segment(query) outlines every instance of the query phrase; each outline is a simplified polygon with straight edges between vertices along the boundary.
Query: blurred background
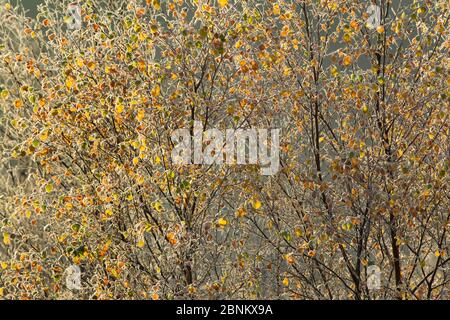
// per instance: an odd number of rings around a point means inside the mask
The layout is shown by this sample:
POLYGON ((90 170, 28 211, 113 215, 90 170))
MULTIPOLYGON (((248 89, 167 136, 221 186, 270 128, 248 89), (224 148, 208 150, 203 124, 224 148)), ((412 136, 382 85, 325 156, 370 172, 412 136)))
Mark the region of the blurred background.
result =
POLYGON ((31 16, 35 16, 37 12, 36 7, 37 9, 37 5, 44 2, 44 0, 12 0, 8 1, 12 4, 14 4, 21 3, 27 10, 27 15, 31 16))

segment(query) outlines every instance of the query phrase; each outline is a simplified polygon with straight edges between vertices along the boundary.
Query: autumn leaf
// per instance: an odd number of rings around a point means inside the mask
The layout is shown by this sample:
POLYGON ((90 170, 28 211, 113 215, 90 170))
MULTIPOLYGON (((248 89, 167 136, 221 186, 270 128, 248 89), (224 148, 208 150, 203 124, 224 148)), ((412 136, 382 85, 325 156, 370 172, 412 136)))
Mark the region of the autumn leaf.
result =
POLYGON ((331 69, 331 73, 333 77, 337 77, 338 75, 338 70, 336 66, 333 66, 331 69))
POLYGON ((281 13, 280 5, 278 4, 274 4, 273 7, 273 14, 276 15, 280 15, 281 13))
POLYGON ((110 247, 110 246, 112 243, 111 239, 110 241, 109 239, 104 245, 101 250, 99 254, 101 258, 102 257, 105 256, 110 247))
POLYGON ((151 91, 151 95, 156 98, 157 97, 160 95, 160 87, 159 85, 155 85, 152 89, 151 91))
POLYGON ((48 140, 48 130, 43 130, 39 136, 40 141, 45 142, 48 140))
POLYGON ((346 66, 347 66, 351 65, 352 61, 352 58, 348 55, 346 55, 343 60, 343 65, 346 66))
POLYGON ((161 8, 160 0, 153 0, 152 2, 153 6, 156 10, 160 10, 161 8))
POLYGON ((154 162, 157 166, 158 165, 161 163, 161 158, 159 156, 155 156, 154 158, 154 162))
POLYGON ((285 254, 285 259, 288 264, 294 264, 295 261, 293 255, 291 254, 287 254, 286 256, 285 254))
POLYGON ((137 114, 136 119, 141 122, 144 119, 145 115, 145 110, 143 109, 139 109, 138 113, 137 114))
POLYGON ((236 212, 236 217, 242 218, 242 217, 246 216, 247 213, 245 209, 243 208, 239 208, 236 212))
POLYGON ((77 57, 75 61, 77 66, 80 68, 82 68, 84 66, 84 62, 82 58, 78 57, 77 57))
POLYGON ((1 91, 0 95, 3 99, 7 99, 8 98, 10 94, 8 90, 5 89, 1 91))
POLYGON ((47 183, 45 187, 46 192, 49 193, 53 191, 53 184, 51 183, 47 183))
POLYGON ((309 250, 308 252, 308 256, 310 257, 314 257, 316 254, 317 253, 313 250, 309 250))
POLYGON ((23 104, 22 100, 18 99, 14 101, 14 106, 19 109, 20 108, 24 105, 23 104))
POLYGON ((145 239, 146 238, 143 237, 139 238, 139 239, 137 243, 137 247, 142 248, 144 247, 145 243, 145 239))
POLYGON ((121 113, 124 111, 124 105, 120 103, 116 105, 115 110, 116 112, 120 114, 121 113))
POLYGON ((167 234, 167 239, 172 245, 176 245, 177 241, 174 233, 171 232, 167 234))
POLYGON ((290 28, 289 25, 284 25, 282 28, 281 33, 280 31, 280 35, 283 37, 287 37, 288 36, 290 32, 290 28))
POLYGON ((5 232, 3 234, 3 243, 6 245, 10 245, 11 243, 11 241, 9 233, 5 232))
POLYGON ((259 200, 256 200, 252 202, 253 208, 257 210, 261 208, 262 204, 259 200))
POLYGON ((227 6, 228 4, 228 0, 218 0, 218 2, 220 6, 221 8, 222 6, 222 8, 227 6))
POLYGON ((75 79, 71 76, 68 76, 66 79, 66 83, 65 81, 66 87, 69 91, 70 90, 74 87, 75 83, 75 79))
MULTIPOLYGON (((99 299, 195 299, 219 297, 253 299, 261 292, 260 274, 268 273, 282 289, 262 292, 267 299, 288 299, 340 297, 351 299, 441 299, 446 279, 437 265, 436 276, 424 279, 438 260, 442 265, 448 252, 441 240, 447 229, 448 198, 448 103, 449 99, 447 1, 407 1, 401 5, 393 1, 267 1, 258 6, 258 1, 196 0, 103 1, 102 10, 92 10, 89 1, 82 4, 83 29, 73 30, 55 20, 54 9, 62 1, 46 0, 34 17, 3 1, 0 10, 5 41, 0 46, 0 132, 1 168, 6 174, 0 185, 0 214, 2 218, 0 261, 0 294, 12 299, 76 298, 85 293, 65 288, 66 264, 79 264, 84 278, 95 285, 87 297, 99 299), (382 291, 356 290, 353 283, 355 264, 361 263, 360 289, 369 287, 370 268, 375 263, 383 273, 392 275, 382 291), (239 139, 225 145, 226 134, 239 130, 253 133, 244 139, 246 163, 236 164, 239 139), (214 149, 224 161, 206 165, 205 151, 214 149), (185 165, 174 161, 175 150, 191 159, 185 165), (417 287, 417 291, 399 293, 398 285, 417 287), (273 168, 278 171, 269 176, 261 176, 260 168, 273 168), (184 136, 174 142, 174 130, 184 136), (209 139, 211 132, 223 138, 209 139), (120 7, 120 17, 112 16, 120 7), (258 140, 253 154, 253 138, 258 140)), ((73 22, 67 11, 60 19, 73 22)))
POLYGON ((228 223, 228 221, 224 218, 219 218, 218 221, 218 225, 221 227, 223 227, 227 225, 228 223))

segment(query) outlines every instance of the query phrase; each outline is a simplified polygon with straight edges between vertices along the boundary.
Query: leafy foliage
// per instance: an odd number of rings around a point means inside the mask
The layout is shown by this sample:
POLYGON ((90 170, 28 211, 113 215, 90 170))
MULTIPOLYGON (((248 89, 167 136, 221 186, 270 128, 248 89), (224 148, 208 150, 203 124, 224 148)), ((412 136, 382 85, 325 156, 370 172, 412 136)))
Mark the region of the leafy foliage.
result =
POLYGON ((366 3, 347 0, 208 1, 194 0, 151 0, 81 1, 83 24, 81 30, 67 30, 66 2, 49 0, 39 7, 37 19, 26 18, 22 10, 1 0, 0 57, 0 142, 2 181, 0 188, 0 297, 25 299, 46 298, 134 299, 225 298, 357 299, 392 298, 412 299, 443 298, 449 284, 448 263, 449 194, 448 189, 449 146, 449 1, 381 1, 382 25, 374 30, 366 27, 366 3), (260 176, 257 166, 179 166, 171 161, 171 133, 178 128, 192 128, 194 121, 202 121, 205 128, 282 128, 281 172, 271 177, 260 176), (83 290, 73 292, 65 287, 64 270, 73 263, 81 267, 83 290), (382 289, 368 290, 367 267, 374 264, 382 269, 382 289))

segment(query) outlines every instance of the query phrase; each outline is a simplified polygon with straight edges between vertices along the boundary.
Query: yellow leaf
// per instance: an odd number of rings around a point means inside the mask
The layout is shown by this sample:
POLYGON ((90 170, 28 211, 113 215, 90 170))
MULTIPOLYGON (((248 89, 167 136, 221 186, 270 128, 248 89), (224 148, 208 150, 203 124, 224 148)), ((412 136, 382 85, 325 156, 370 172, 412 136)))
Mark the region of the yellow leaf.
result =
POLYGON ((282 282, 284 286, 288 286, 289 284, 289 279, 288 278, 284 278, 282 282))
POLYGON ((142 121, 144 119, 145 115, 145 110, 143 109, 139 109, 138 113, 136 117, 136 118, 138 121, 142 121))
POLYGON ((7 262, 1 262, 0 265, 3 270, 7 269, 8 266, 7 262))
POLYGON ((273 14, 276 15, 280 15, 281 11, 279 4, 274 4, 273 7, 273 14))
POLYGON ((73 77, 69 76, 68 76, 66 80, 66 86, 69 91, 72 87, 73 89, 73 87, 75 83, 75 79, 73 77))
POLYGON ((138 157, 134 157, 132 161, 134 165, 137 165, 139 161, 139 158, 138 157))
POLYGON ((115 109, 116 109, 117 114, 118 113, 122 113, 124 111, 124 107, 123 104, 118 104, 115 109))
POLYGON ((337 77, 338 75, 338 71, 337 67, 333 66, 331 69, 331 73, 333 77, 337 77))
POLYGON ((253 202, 253 208, 257 210, 260 208, 261 208, 262 204, 259 200, 257 200, 253 202))
POLYGON ((141 238, 140 238, 137 244, 138 247, 140 248, 144 247, 145 243, 145 241, 143 237, 141 238))
POLYGON ((152 34, 156 34, 158 30, 158 26, 154 24, 152 26, 151 24, 150 30, 152 34))
POLYGON ((39 135, 40 140, 43 142, 47 141, 48 137, 48 132, 49 131, 45 130, 39 135))
POLYGON ((170 171, 167 173, 168 178, 173 179, 175 178, 175 174, 172 170, 168 170, 170 171))
POLYGON ((136 177, 136 182, 140 185, 144 184, 145 180, 143 176, 139 175, 136 177))
POLYGON ((160 94, 160 87, 159 85, 155 85, 151 91, 151 95, 154 97, 158 97, 160 94))
POLYGON ((7 90, 2 90, 1 94, 0 94, 3 99, 7 99, 9 95, 9 91, 7 90))
POLYGON ((287 37, 289 35, 290 29, 289 25, 284 25, 280 33, 282 37, 287 37))
POLYGON ((11 243, 10 237, 9 233, 5 232, 3 234, 3 243, 6 245, 10 245, 11 243))
POLYGON ((163 208, 161 203, 158 201, 156 201, 153 205, 154 209, 159 212, 161 212, 163 208))
POLYGON ((189 285, 188 289, 189 293, 194 294, 192 293, 196 293, 197 289, 192 285, 189 285))
POLYGON ((146 33, 142 32, 139 34, 139 40, 142 41, 146 40, 148 36, 147 35, 146 33))
POLYGON ((160 10, 161 9, 160 0, 153 0, 153 6, 156 10, 160 10))
POLYGON ((78 57, 75 61, 78 67, 81 68, 83 67, 84 63, 82 58, 78 57))
POLYGON ((226 219, 222 218, 221 217, 218 221, 219 226, 223 227, 227 225, 228 223, 226 219))
POLYGON ((53 190, 53 185, 52 183, 48 183, 45 187, 45 189, 47 193, 51 193, 53 190))
POLYGON ((221 8, 222 6, 222 8, 228 5, 228 0, 218 0, 218 2, 221 8))
POLYGON ((352 59, 351 57, 347 55, 348 56, 345 56, 343 60, 343 64, 344 66, 348 66, 352 63, 352 59))
POLYGON ((346 42, 351 42, 351 37, 348 33, 343 36, 343 40, 346 42))
POLYGON ((132 147, 136 149, 139 148, 139 142, 135 140, 134 140, 130 142, 131 146, 134 146, 132 147))
POLYGON ((96 64, 93 62, 89 62, 87 65, 90 70, 93 71, 95 68, 96 64))

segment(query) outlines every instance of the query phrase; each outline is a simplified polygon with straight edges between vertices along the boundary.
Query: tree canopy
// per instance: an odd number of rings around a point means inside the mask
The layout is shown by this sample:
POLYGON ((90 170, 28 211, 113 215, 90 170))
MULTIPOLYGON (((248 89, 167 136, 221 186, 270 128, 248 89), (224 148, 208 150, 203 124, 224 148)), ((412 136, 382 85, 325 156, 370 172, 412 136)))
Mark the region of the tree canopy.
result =
POLYGON ((449 1, 372 1, 379 9, 379 25, 369 25, 368 1, 340 0, 151 0, 79 1, 81 28, 69 28, 68 1, 45 0, 34 19, 26 16, 22 7, 0 0, 0 176, 0 298, 17 299, 445 299, 449 286, 449 126, 450 76, 449 1), (201 122, 204 129, 280 129, 280 169, 275 175, 261 176, 259 165, 180 165, 171 158, 173 131, 182 128, 193 129, 194 122, 201 122), (81 271, 81 289, 71 289, 66 286, 67 268, 74 265, 81 271), (380 288, 372 288, 369 279, 374 266, 379 269, 380 288))

